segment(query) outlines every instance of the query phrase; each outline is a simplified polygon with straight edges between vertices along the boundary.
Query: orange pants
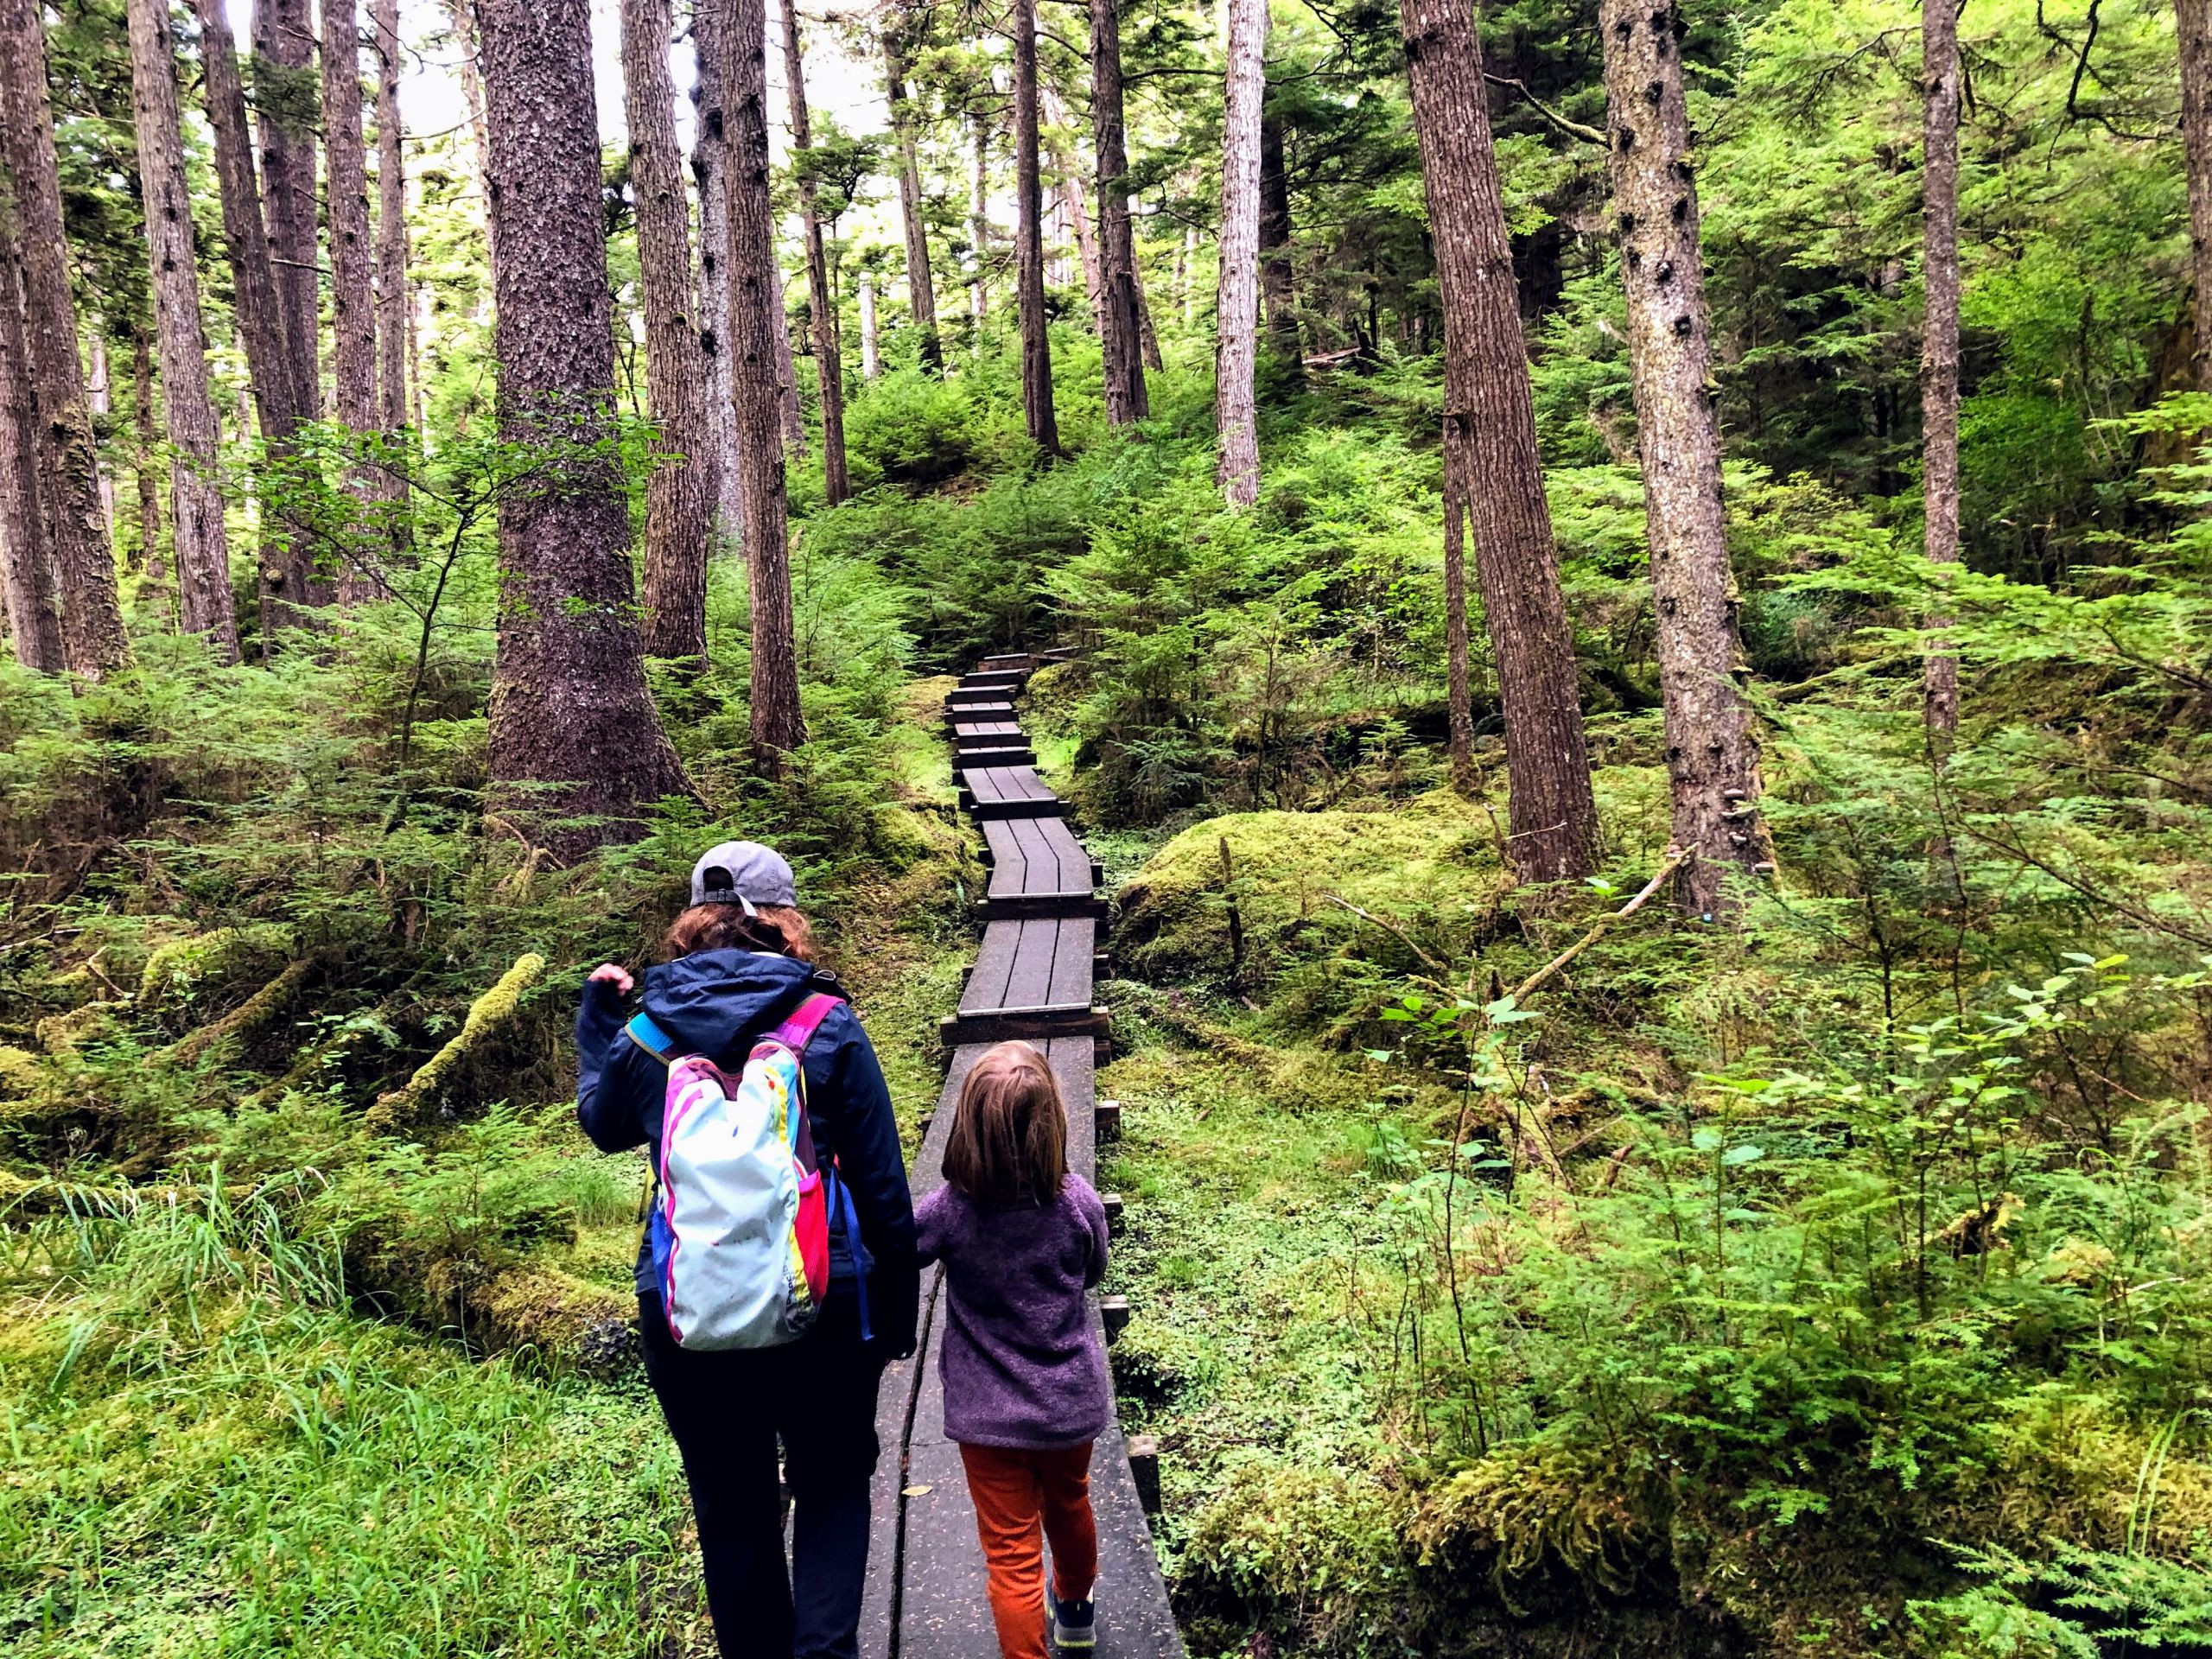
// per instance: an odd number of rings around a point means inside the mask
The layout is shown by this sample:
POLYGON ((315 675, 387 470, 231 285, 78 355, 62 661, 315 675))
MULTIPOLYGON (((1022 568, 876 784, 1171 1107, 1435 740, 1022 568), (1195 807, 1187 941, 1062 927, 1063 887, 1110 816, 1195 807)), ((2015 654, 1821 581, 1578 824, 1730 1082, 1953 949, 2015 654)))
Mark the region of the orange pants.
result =
POLYGON ((1064 1602, 1087 1599, 1092 1592, 1097 1568, 1096 1532, 1088 1488, 1091 1445, 1052 1451, 1017 1450, 962 1444, 960 1447, 988 1570, 988 1593, 1003 1659, 1047 1659, 1041 1533, 1051 1543, 1055 1593, 1064 1602))

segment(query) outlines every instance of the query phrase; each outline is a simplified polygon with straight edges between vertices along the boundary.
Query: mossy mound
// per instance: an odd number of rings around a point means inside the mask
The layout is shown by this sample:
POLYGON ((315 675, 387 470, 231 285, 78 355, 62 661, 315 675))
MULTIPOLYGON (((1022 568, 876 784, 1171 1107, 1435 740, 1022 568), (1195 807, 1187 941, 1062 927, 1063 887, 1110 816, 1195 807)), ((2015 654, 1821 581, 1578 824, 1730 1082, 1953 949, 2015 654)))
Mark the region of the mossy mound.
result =
POLYGON ((1415 933, 1489 912, 1506 885, 1497 852, 1496 830, 1482 806, 1440 789, 1377 810, 1255 811, 1211 818, 1176 836, 1120 891, 1113 944, 1117 973, 1154 982, 1235 976, 1247 983, 1263 982, 1293 964, 1324 955, 1358 922, 1333 899, 1362 906, 1415 933))
POLYGON ((141 976, 137 995, 142 1007, 155 1010, 186 1002, 225 1007, 264 985, 283 965, 293 946, 293 930, 281 924, 262 924, 221 928, 200 935, 168 941, 150 951, 141 976))

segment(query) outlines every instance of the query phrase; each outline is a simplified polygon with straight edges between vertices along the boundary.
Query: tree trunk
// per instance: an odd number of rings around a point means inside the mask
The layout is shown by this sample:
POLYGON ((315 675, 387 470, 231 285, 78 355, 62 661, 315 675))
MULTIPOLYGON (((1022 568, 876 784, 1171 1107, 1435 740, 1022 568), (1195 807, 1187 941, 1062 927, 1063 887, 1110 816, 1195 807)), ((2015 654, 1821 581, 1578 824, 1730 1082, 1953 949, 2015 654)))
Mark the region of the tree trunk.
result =
POLYGON ((315 46, 308 0, 257 0, 253 10, 253 76, 268 239, 297 416, 302 421, 318 418, 321 408, 317 251, 316 134, 321 116, 315 70, 315 46))
POLYGON ((844 442, 842 378, 835 295, 830 283, 817 202, 816 188, 806 159, 811 146, 804 76, 804 65, 795 0, 782 0, 783 41, 793 161, 808 271, 811 332, 817 361, 823 448, 825 500, 830 506, 839 505, 850 495, 844 442))
POLYGON ((989 129, 987 118, 979 111, 970 117, 973 152, 973 179, 971 189, 970 234, 974 250, 974 276, 971 286, 972 318, 976 327, 976 350, 982 349, 981 327, 988 315, 988 264, 990 238, 988 198, 989 129))
POLYGON ((217 660, 235 664, 238 653, 223 500, 218 480, 218 423, 210 391, 193 235, 192 198, 182 156, 175 50, 168 0, 128 0, 134 112, 168 439, 172 447, 172 512, 181 620, 184 631, 206 634, 217 660))
POLYGON ((691 93, 695 109, 695 137, 692 166, 699 204, 699 234, 701 335, 720 532, 729 543, 736 543, 741 530, 741 486, 731 381, 730 287, 725 269, 729 241, 726 185, 727 156, 722 77, 726 54, 723 22, 728 0, 695 0, 691 33, 697 72, 691 93))
POLYGON ((409 244, 402 124, 397 92, 404 62, 397 0, 373 0, 371 16, 378 61, 377 114, 378 210, 376 251, 376 334, 379 353, 380 426, 388 434, 397 434, 409 424, 407 328, 409 244))
MULTIPOLYGON (((2193 297, 2195 383, 2199 390, 2212 391, 2212 0, 2177 0, 2182 120, 2190 231, 2193 297)), ((1955 19, 1951 25, 1951 54, 1955 59, 1955 19)))
POLYGON ((1280 118, 1263 115, 1261 128, 1260 210, 1258 242, 1263 308, 1270 348, 1294 367, 1301 362, 1300 329, 1296 314, 1294 266, 1290 251, 1293 226, 1287 183, 1283 125, 1280 118))
POLYGON ((24 667, 49 674, 67 666, 53 585, 52 553, 39 492, 35 407, 22 305, 22 233, 11 194, 0 177, 0 570, 4 570, 7 621, 16 658, 24 667))
POLYGON ((1010 25, 1014 35, 1014 89, 1017 211, 1017 304, 1021 344, 1021 387, 1027 436, 1049 456, 1059 454, 1046 320, 1039 124, 1039 111, 1035 0, 1014 0, 1010 25))
POLYGON ((1477 793, 1470 672, 1470 642, 1465 569, 1465 531, 1467 505, 1468 445, 1446 438, 1443 455, 1443 499, 1445 515, 1444 576, 1446 648, 1447 730, 1450 770, 1454 788, 1471 799, 1477 793))
POLYGON ((781 315, 781 276, 774 256, 765 43, 766 19, 762 0, 730 0, 723 80, 728 139, 733 378, 744 486, 751 629, 750 716, 754 765, 764 775, 781 775, 789 753, 804 741, 790 581, 785 460, 779 427, 782 405, 777 372, 779 338, 787 338, 781 315))
MULTIPOLYGON (((1961 94, 1955 10, 1949 0, 1924 0, 1923 9, 1924 160, 1924 319, 1922 363, 1925 555, 1936 565, 1955 564, 1960 553, 1958 452, 1960 278, 1957 208, 1958 129, 1961 94)), ((1957 728, 1959 711, 1958 664, 1955 655, 1939 635, 1925 662, 1924 723, 1939 745, 1947 744, 1957 728)), ((2197 183, 2192 166, 2190 183, 2193 196, 2197 183)), ((2193 0, 2181 0, 2185 15, 2193 0)))
POLYGON ((1401 0, 1401 14, 1446 329, 1446 443, 1466 445, 1464 489, 1475 530, 1477 572, 1499 683, 1509 774, 1511 864, 1524 880, 1584 876, 1594 868, 1597 817, 1578 699, 1575 665, 1535 438, 1529 374, 1487 111, 1482 59, 1472 10, 1447 0, 1401 0))
POLYGON ((546 480, 499 503, 501 588, 488 757, 496 805, 563 861, 608 840, 636 837, 648 805, 690 789, 649 696, 634 626, 627 514, 611 448, 614 372, 593 79, 589 0, 478 0, 493 169, 489 194, 502 255, 494 273, 501 438, 543 448, 546 480))
POLYGON ((1677 899, 1691 914, 1712 917, 1722 910, 1724 877, 1731 864, 1749 871, 1768 858, 1755 817, 1759 785, 1758 747, 1735 675, 1739 646, 1726 538, 1708 310, 1702 284, 1700 210, 1688 155, 1690 140, 1677 38, 1686 29, 1672 3, 1656 9, 1645 0, 1604 0, 1600 17, 1609 112, 1608 156, 1627 304, 1627 334, 1647 518, 1675 845, 1694 854, 1676 877, 1677 899))
POLYGON ((463 93, 463 104, 475 159, 479 196, 482 203, 487 255, 492 252, 493 229, 489 203, 490 156, 479 48, 469 0, 445 0, 444 10, 457 51, 459 76, 463 93))
POLYGON ((1195 319, 1195 283, 1192 280, 1198 245, 1198 236, 1196 225, 1186 225, 1182 245, 1175 266, 1175 285, 1182 324, 1187 329, 1193 325, 1195 319))
MULTIPOLYGON (((367 435, 379 429, 373 259, 369 214, 359 67, 358 0, 322 0, 321 74, 334 341, 332 419, 355 435, 367 435)), ((342 558, 337 585, 340 602, 349 605, 370 601, 380 594, 375 570, 383 556, 382 539, 365 525, 342 558)), ((365 509, 388 495, 384 482, 364 468, 354 472, 350 486, 365 509)))
POLYGON ((64 235, 41 8, 36 0, 0 0, 0 148, 13 179, 16 216, 21 227, 20 268, 34 409, 37 485, 59 598, 64 654, 72 672, 97 680, 130 662, 130 650, 121 613, 112 551, 105 530, 99 494, 96 443, 86 398, 64 235))
POLYGON ((789 457, 804 462, 808 454, 809 447, 797 378, 790 321, 783 284, 779 276, 772 296, 776 331, 774 351, 785 448, 789 457))
POLYGON ((858 276, 858 298, 861 328, 861 365, 864 380, 872 380, 880 377, 880 372, 875 288, 873 270, 863 269, 858 276))
POLYGON ((158 480, 155 462, 157 437, 154 410, 151 342, 143 323, 134 327, 134 395, 137 484, 140 537, 139 563, 142 573, 158 576, 162 569, 160 552, 161 522, 158 480))
POLYGON ((637 240, 645 303, 648 390, 661 453, 648 484, 644 644, 647 655, 706 663, 705 590, 712 508, 717 494, 699 328, 696 321, 688 204, 674 125, 674 95, 667 65, 672 24, 668 0, 620 0, 621 41, 637 240))
POLYGON ((1217 479, 1230 505, 1249 506, 1256 501, 1259 485, 1255 392, 1262 117, 1268 14, 1266 0, 1229 0, 1227 82, 1217 319, 1217 479))
POLYGON ((1090 0, 1092 114, 1096 156, 1101 300, 1099 315, 1106 417, 1109 425, 1123 425, 1149 415, 1133 231, 1128 208, 1124 88, 1119 35, 1119 0, 1090 0))
MULTIPOLYGON (((1129 271, 1143 365, 1149 372, 1161 372, 1165 367, 1157 335, 1143 284, 1141 265, 1135 260, 1133 253, 1129 271)), ((1132 245, 1134 249, 1134 228, 1132 225, 1132 245)))
POLYGON ((914 325, 919 331, 922 365, 933 373, 942 372, 942 354, 933 282, 930 264, 914 119, 906 84, 906 69, 898 31, 903 25, 903 17, 895 11, 884 33, 887 95, 896 143, 910 308, 914 325))
MULTIPOLYGON (((195 0, 200 25, 206 110, 213 131, 226 254, 233 284, 235 317, 243 340, 259 429, 274 454, 289 450, 308 395, 298 377, 299 361, 286 336, 286 321, 249 138, 243 83, 224 0, 195 0)), ((260 585, 264 622, 263 654, 265 660, 272 644, 268 630, 283 608, 314 605, 315 553, 306 537, 280 514, 264 512, 261 518, 260 585)))
POLYGON ((1105 327, 1104 308, 1106 301, 1103 265, 1093 230, 1087 194, 1080 174, 1063 158, 1058 158, 1064 176, 1064 200, 1070 226, 1084 274, 1086 298, 1092 312, 1094 329, 1103 336, 1105 327))

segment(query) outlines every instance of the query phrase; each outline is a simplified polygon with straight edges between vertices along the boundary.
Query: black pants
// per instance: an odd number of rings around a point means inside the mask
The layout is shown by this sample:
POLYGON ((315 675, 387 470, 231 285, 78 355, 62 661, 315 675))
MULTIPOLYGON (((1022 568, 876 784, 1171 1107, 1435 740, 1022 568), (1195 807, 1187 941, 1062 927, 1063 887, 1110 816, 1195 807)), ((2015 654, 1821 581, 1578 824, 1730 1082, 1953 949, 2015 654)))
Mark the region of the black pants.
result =
POLYGON ((849 1294, 832 1293, 815 1328, 795 1344, 763 1350, 702 1352, 683 1350, 670 1334, 659 1296, 639 1296, 645 1367, 684 1464, 701 1545, 709 1609, 723 1659, 855 1659, 870 1526, 870 1484, 879 1451, 874 1422, 882 1363, 861 1340, 856 1301, 849 1294), (791 1560, 786 1567, 776 1454, 779 1438, 794 1508, 791 1560))

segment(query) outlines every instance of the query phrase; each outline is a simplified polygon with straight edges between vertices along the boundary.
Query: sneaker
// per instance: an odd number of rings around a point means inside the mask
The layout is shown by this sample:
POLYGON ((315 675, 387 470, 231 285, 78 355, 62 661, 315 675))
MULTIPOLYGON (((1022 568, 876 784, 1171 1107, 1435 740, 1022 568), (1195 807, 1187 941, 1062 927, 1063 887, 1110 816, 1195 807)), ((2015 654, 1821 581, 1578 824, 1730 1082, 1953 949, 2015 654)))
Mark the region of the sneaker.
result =
POLYGON ((1095 1602, 1090 1599, 1061 1602, 1048 1584, 1047 1599, 1052 1643, 1062 1650, 1088 1651, 1096 1647, 1095 1602))

